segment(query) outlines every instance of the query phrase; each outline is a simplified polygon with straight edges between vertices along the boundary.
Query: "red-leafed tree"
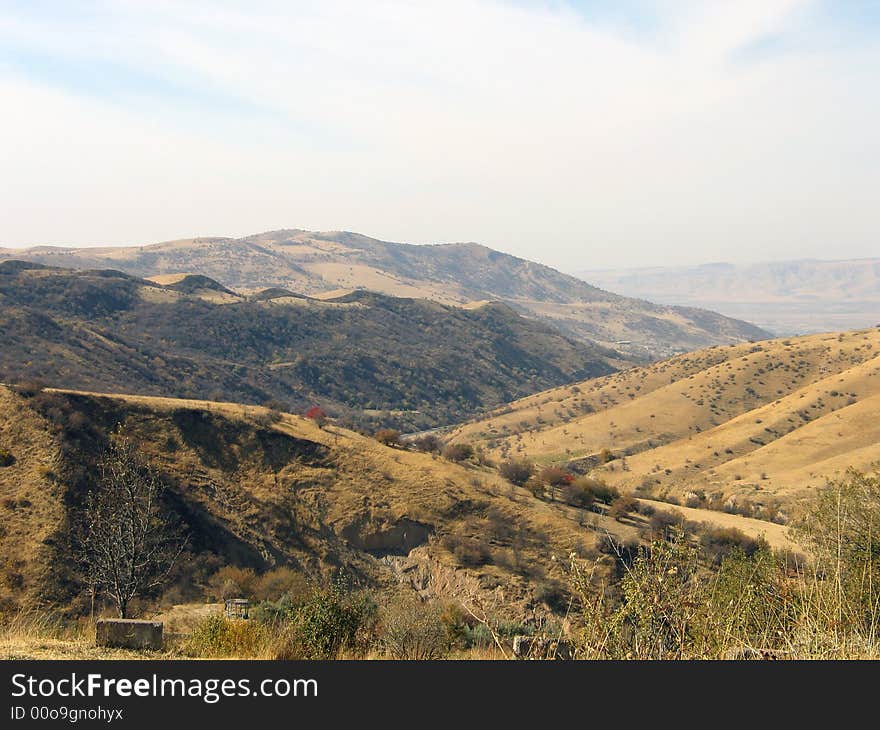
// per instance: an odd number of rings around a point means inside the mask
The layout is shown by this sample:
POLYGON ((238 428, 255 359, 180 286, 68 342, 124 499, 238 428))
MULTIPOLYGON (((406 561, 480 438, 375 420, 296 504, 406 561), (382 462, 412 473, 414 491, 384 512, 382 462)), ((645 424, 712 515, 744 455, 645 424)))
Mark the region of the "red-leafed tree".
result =
POLYGON ((327 416, 324 410, 318 406, 311 406, 305 413, 305 417, 315 422, 319 428, 323 428, 327 421, 327 416))

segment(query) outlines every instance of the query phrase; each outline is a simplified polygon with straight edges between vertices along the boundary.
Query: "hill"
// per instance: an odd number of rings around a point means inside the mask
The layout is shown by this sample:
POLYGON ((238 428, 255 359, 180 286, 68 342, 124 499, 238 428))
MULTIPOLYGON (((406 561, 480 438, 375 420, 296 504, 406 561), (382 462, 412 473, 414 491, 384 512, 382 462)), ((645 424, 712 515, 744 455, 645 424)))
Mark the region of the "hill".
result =
POLYGON ((111 270, 76 271, 8 260, 0 264, 0 331, 0 381, 42 380, 51 385, 83 389, 260 403, 273 399, 298 412, 316 403, 349 423, 395 425, 402 428, 428 428, 458 420, 477 411, 554 385, 612 372, 619 360, 616 352, 570 339, 498 302, 467 308, 359 291, 322 300, 273 289, 245 297, 202 275, 176 276, 159 283, 111 270))
POLYGON ((678 496, 699 492, 719 506, 748 501, 758 508, 783 503, 793 505, 847 467, 869 470, 880 458, 880 424, 874 416, 880 400, 880 328, 706 349, 572 386, 563 387, 529 397, 499 409, 485 419, 463 425, 450 438, 482 445, 496 456, 526 455, 544 463, 564 464, 575 471, 590 472, 615 485, 649 496, 678 496))
POLYGON ((433 455, 384 446, 374 440, 331 425, 323 429, 306 419, 256 406, 165 398, 52 391, 20 393, 0 386, 0 444, 13 458, 0 466, 0 612, 48 605, 75 612, 87 609, 87 593, 71 557, 70 543, 86 493, 95 486, 95 462, 119 426, 156 468, 166 486, 165 508, 185 524, 190 537, 187 552, 165 593, 168 601, 200 600, 207 576, 223 564, 262 570, 287 565, 318 581, 340 569, 375 591, 388 591, 401 584, 427 596, 487 606, 521 620, 547 611, 545 594, 560 570, 552 556, 592 549, 608 530, 623 537, 635 531, 597 514, 587 528, 574 512, 544 503, 501 479, 495 470, 472 464, 456 464, 433 455))
POLYGON ((873 326, 880 322, 880 258, 834 261, 800 260, 736 265, 725 263, 686 267, 665 267, 579 272, 579 276, 600 286, 631 296, 645 297, 653 301, 711 308, 731 316, 746 319, 781 336, 845 330, 873 326))
POLYGON ((483 300, 502 301, 521 313, 542 320, 570 336, 614 347, 619 343, 631 357, 656 358, 709 345, 765 338, 769 335, 757 327, 704 310, 687 307, 660 305, 612 294, 559 271, 472 243, 429 245, 411 245, 385 242, 354 233, 281 230, 240 238, 197 238, 137 247, 71 249, 45 246, 28 249, 0 249, 0 259, 20 259, 56 266, 85 269, 117 269, 143 278, 191 273, 206 276, 244 293, 267 288, 282 288, 310 296, 333 295, 354 289, 366 289, 397 297, 428 299, 445 304, 463 304, 483 300))

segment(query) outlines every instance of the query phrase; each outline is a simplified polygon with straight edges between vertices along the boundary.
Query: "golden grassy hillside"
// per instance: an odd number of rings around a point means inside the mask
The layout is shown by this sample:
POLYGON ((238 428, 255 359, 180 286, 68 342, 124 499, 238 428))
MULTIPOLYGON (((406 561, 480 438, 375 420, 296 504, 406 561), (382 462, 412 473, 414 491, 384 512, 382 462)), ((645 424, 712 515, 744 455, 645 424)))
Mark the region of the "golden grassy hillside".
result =
POLYGON ((451 439, 481 444, 498 457, 526 455, 542 463, 567 463, 581 471, 595 470, 614 485, 656 494, 711 490, 730 495, 798 497, 848 466, 865 469, 880 458, 880 425, 875 416, 880 399, 880 329, 872 329, 711 348, 568 387, 559 388, 525 398, 455 430, 451 439), (604 464, 603 449, 619 458, 604 464))
POLYGON ((430 597, 494 602, 500 610, 519 616, 546 610, 540 597, 556 579, 555 557, 587 553, 609 532, 624 540, 636 538, 636 529, 595 513, 586 521, 581 510, 543 502, 500 478, 494 469, 453 463, 434 455, 384 446, 374 440, 331 425, 323 429, 306 419, 253 406, 154 397, 45 391, 27 397, 0 386, 0 446, 13 454, 14 464, 0 468, 0 507, 3 511, 0 552, 3 557, 0 598, 6 611, 29 606, 77 606, 84 600, 83 586, 77 582, 68 531, 93 477, 93 464, 108 436, 119 424, 159 471, 169 488, 169 502, 189 527, 191 547, 172 600, 189 600, 185 594, 204 579, 204 571, 226 563, 262 569, 286 564, 319 579, 342 566, 361 583, 386 591, 402 582, 430 597))

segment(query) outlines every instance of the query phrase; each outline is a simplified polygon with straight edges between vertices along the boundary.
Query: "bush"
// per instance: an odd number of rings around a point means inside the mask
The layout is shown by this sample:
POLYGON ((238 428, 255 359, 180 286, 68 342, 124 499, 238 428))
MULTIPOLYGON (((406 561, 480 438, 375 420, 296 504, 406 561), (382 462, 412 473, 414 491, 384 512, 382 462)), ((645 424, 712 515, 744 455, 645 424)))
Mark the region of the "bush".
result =
POLYGON ((221 600, 234 597, 253 598, 258 579, 256 574, 252 569, 235 566, 224 566, 217 570, 209 579, 207 583, 207 594, 221 600))
POLYGON ((208 616, 197 625, 183 647, 184 653, 192 656, 209 658, 224 657, 252 658, 263 655, 268 649, 270 635, 265 626, 255 621, 226 618, 223 614, 216 613, 208 616))
POLYGON ((439 453, 441 449, 441 444, 439 439, 433 434, 427 434, 409 442, 413 447, 419 451, 427 453, 439 453))
POLYGON ((613 518, 618 521, 622 520, 638 510, 639 505, 639 501, 635 498, 629 495, 621 495, 613 501, 608 511, 608 516, 613 518))
POLYGON ((573 486, 590 495, 593 501, 597 501, 610 505, 614 500, 620 496, 619 490, 614 487, 607 484, 602 480, 592 477, 585 476, 578 479, 573 482, 573 486))
POLYGON ((599 454, 599 458, 600 462, 604 464, 612 461, 618 458, 607 448, 603 448, 599 454))
POLYGON ((264 601, 277 600, 284 596, 295 602, 306 601, 312 592, 312 587, 305 575, 289 567, 283 566, 267 572, 257 578, 253 583, 251 595, 255 600, 264 601))
POLYGON ((748 536, 739 529, 730 527, 714 527, 706 524, 703 528, 699 537, 699 541, 707 557, 716 565, 720 564, 724 558, 738 551, 747 557, 751 557, 760 550, 765 550, 769 549, 765 540, 748 536))
POLYGON ((15 392, 25 398, 31 398, 39 394, 44 390, 45 386, 41 381, 35 380, 28 380, 15 385, 13 389, 15 392))
POLYGON ((454 462, 461 462, 470 459, 474 456, 474 448, 468 444, 449 444, 442 450, 442 456, 447 459, 454 462))
POLYGON ((486 564, 491 561, 491 554, 486 544, 482 541, 471 538, 452 535, 447 535, 444 539, 443 544, 453 555, 460 564, 467 567, 474 567, 486 564))
POLYGON ((523 486, 533 474, 535 468, 533 463, 527 459, 513 459, 501 463, 499 470, 500 475, 517 486, 523 486))
POLYGON ((564 487, 562 491, 562 499, 569 505, 586 509, 590 508, 595 503, 595 496, 592 491, 584 488, 575 482, 564 487))
POLYGON ((400 432, 393 429, 384 428, 377 430, 374 434, 374 438, 381 443, 387 446, 400 446, 400 432))
POLYGON ((10 451, 4 448, 0 448, 0 467, 6 467, 10 466, 15 463, 15 458, 10 451))
POLYGON ((277 603, 265 602, 256 607, 254 615, 257 620, 270 627, 273 634, 282 637, 282 643, 275 647, 275 659, 335 659, 344 649, 360 653, 366 649, 372 641, 378 607, 367 592, 348 590, 340 578, 328 587, 314 590, 308 596, 295 599, 286 594, 277 603))
POLYGON ((650 519, 650 530, 653 539, 658 540, 668 539, 677 530, 682 530, 685 523, 685 517, 679 512, 656 510, 650 519))
POLYGON ((425 605, 412 598, 397 600, 383 611, 381 640, 384 651, 394 659, 423 661, 440 659, 449 651, 449 638, 438 607, 425 605))
POLYGON ((535 600, 539 603, 545 603, 554 613, 561 614, 566 612, 570 606, 570 596, 564 585, 557 581, 547 581, 539 584, 535 590, 535 600))
POLYGON ((558 467, 550 466, 543 469, 540 473, 539 477, 542 482, 552 487, 558 487, 570 484, 574 481, 572 474, 565 470, 558 467))

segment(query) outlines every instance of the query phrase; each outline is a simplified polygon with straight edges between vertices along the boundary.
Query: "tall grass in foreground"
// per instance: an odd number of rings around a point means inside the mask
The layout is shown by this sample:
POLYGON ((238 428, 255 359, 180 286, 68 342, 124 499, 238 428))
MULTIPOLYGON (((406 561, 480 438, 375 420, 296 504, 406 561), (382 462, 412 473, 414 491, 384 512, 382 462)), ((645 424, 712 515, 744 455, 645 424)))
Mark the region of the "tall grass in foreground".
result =
POLYGON ((82 625, 65 622, 57 614, 47 611, 31 610, 5 616, 0 621, 0 658, 15 656, 24 648, 54 642, 80 640, 83 636, 82 625))
POLYGON ((667 537, 639 550, 633 560, 621 561, 622 576, 616 583, 598 581, 595 566, 585 566, 571 559, 571 583, 583 606, 579 648, 584 659, 794 658, 803 659, 880 658, 880 625, 880 479, 853 471, 824 488, 793 532, 810 557, 775 554, 765 546, 749 555, 738 549, 723 557, 718 565, 706 565, 705 555, 680 529, 672 529, 667 537))

